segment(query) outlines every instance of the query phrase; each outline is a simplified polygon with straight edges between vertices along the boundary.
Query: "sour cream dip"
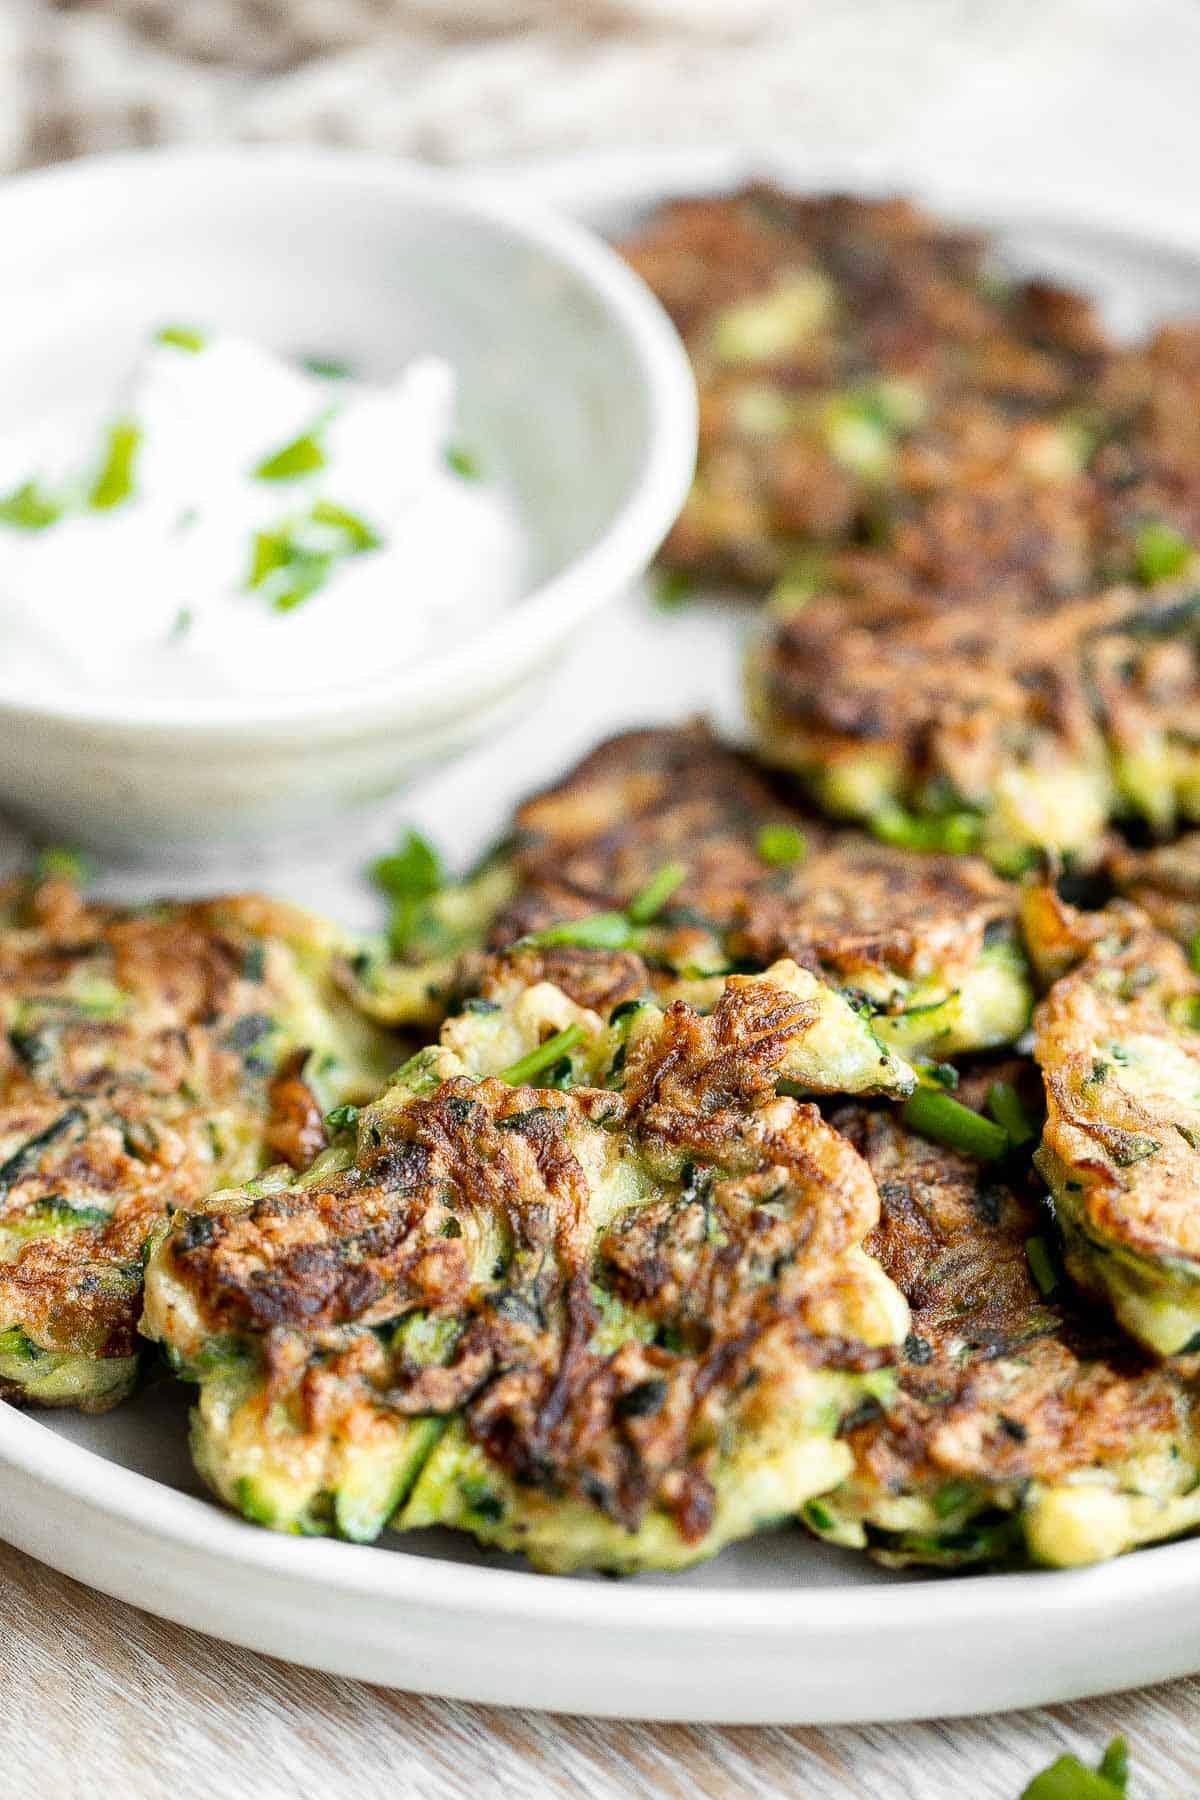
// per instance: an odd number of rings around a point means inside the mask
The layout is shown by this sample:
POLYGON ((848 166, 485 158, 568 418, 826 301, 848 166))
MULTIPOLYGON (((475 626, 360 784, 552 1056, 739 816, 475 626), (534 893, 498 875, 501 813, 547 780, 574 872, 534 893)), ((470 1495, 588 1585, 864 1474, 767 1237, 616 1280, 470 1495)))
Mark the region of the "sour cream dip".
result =
POLYGON ((456 372, 439 358, 420 358, 388 385, 368 386, 328 364, 291 362, 250 342, 165 326, 149 344, 106 420, 46 419, 27 432, 0 440, 0 690, 16 698, 25 687, 94 694, 217 696, 314 692, 350 675, 402 668, 477 631, 525 591, 529 544, 513 499, 458 439, 456 372))

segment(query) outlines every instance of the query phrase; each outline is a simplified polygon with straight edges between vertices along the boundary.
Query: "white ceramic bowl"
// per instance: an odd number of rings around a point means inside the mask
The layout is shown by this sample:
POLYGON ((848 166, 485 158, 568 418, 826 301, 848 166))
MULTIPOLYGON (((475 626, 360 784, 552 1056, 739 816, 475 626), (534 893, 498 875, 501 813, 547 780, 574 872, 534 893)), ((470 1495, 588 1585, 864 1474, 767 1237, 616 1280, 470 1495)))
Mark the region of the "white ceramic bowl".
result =
MULTIPOLYGON (((146 333, 165 319, 196 318, 282 350, 343 356, 368 377, 386 378, 419 351, 444 355, 460 373, 464 433, 514 491, 533 544, 534 588, 481 634, 398 673, 373 674, 370 643, 349 644, 319 696, 171 700, 8 691, 0 668, 0 803, 73 840, 131 849, 257 836, 313 825, 384 796, 419 765, 477 737, 544 677, 591 613, 644 571, 685 496, 695 454, 695 392, 682 347, 659 305, 613 252, 589 233, 503 190, 404 166, 329 151, 241 149, 219 153, 151 152, 87 161, 18 178, 0 188, 0 433, 58 408, 109 404, 146 333)), ((120 594, 97 595, 97 604, 120 606, 120 594)))

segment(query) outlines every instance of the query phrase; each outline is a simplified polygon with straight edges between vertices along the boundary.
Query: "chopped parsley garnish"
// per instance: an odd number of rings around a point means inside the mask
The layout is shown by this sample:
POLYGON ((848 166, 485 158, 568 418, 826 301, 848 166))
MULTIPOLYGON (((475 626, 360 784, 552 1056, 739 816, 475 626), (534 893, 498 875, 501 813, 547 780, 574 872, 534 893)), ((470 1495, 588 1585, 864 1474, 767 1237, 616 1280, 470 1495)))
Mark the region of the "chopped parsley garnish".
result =
POLYGON ((328 500, 317 500, 304 518, 288 521, 255 533, 246 585, 249 590, 264 588, 275 610, 285 612, 294 609, 324 585, 340 562, 379 547, 382 540, 360 516, 328 500))
POLYGON ((436 849, 421 834, 410 828, 405 833, 397 849, 377 859, 371 867, 371 880, 394 901, 428 897, 442 885, 444 876, 441 859, 436 849))
POLYGON ((62 517, 64 506, 32 480, 28 480, 5 497, 0 497, 0 523, 25 531, 40 531, 57 522, 62 517))
POLYGON ((659 867, 638 891, 628 905, 627 916, 634 925, 641 925, 650 922, 662 909, 671 896, 687 877, 687 866, 677 860, 659 867))
POLYGON ((872 833, 884 842, 900 847, 932 852, 966 853, 976 848, 980 833, 980 821, 977 815, 964 811, 953 811, 940 814, 918 814, 909 812, 897 804, 890 804, 880 809, 868 822, 872 833))
POLYGON ((1051 1299, 1061 1286, 1061 1272, 1056 1251, 1050 1240, 1042 1235, 1036 1235, 1026 1240, 1025 1247, 1026 1256, 1031 1275, 1043 1299, 1051 1299))
POLYGON ((352 1104, 344 1104, 336 1107, 325 1115, 324 1123, 332 1137, 348 1132, 356 1126, 360 1110, 352 1104))
POLYGON ((1071 1753, 1064 1754, 1033 1778, 1022 1791, 1020 1800, 1125 1800, 1128 1790, 1128 1751, 1125 1739, 1118 1736, 1110 1742, 1094 1770, 1071 1753))
POLYGON ((944 1062, 938 1063, 920 1059, 914 1059, 912 1064, 922 1085, 952 1090, 958 1086, 959 1076, 953 1064, 944 1062))
POLYGON ((1037 1133, 1015 1087, 1007 1081, 996 1081, 989 1086, 986 1103, 987 1109, 996 1123, 1004 1129, 1012 1146, 1018 1148, 1032 1141, 1037 1133))
POLYGON ((804 835, 797 827, 784 823, 765 824, 759 831, 756 842, 756 848, 759 859, 773 867, 785 867, 803 860, 807 850, 807 842, 804 835))
POLYGON ((314 503, 310 515, 314 523, 332 527, 344 534, 353 552, 360 552, 378 548, 382 540, 366 521, 351 511, 331 501, 319 500, 314 503))
POLYGON ((193 612, 188 607, 181 607, 177 612, 169 634, 172 641, 177 640, 187 634, 194 622, 193 612))
POLYGON ((310 432, 301 434, 261 461, 252 472, 259 481, 284 482, 299 479, 324 467, 326 460, 325 453, 315 434, 310 432))
POLYGON ((676 611, 688 602, 694 591, 693 580, 685 572, 676 570, 661 570, 653 577, 652 594, 653 603, 662 611, 676 611))
POLYGON ((572 1023, 545 1040, 542 1044, 500 1072, 500 1079, 511 1085, 517 1086, 527 1084, 540 1074, 554 1067, 581 1038, 582 1032, 578 1023, 572 1023))
POLYGON ((92 879, 95 871, 91 859, 81 852, 60 846, 47 846, 38 851, 35 863, 35 874, 40 879, 63 879, 82 886, 92 879))
POLYGON ((141 441, 141 429, 133 420, 117 420, 109 428, 104 461, 88 496, 88 505, 94 510, 109 510, 126 500, 133 493, 135 460, 141 441))
POLYGON ((451 445, 446 448, 444 455, 445 462, 452 472, 467 481, 478 481, 482 473, 480 461, 474 452, 462 445, 451 445))
POLYGON ((443 886, 445 877, 442 861, 435 847, 419 833, 409 828, 394 851, 377 859, 370 867, 371 881, 392 901, 392 914, 389 924, 389 943, 393 954, 403 955, 412 936, 420 908, 443 886))
POLYGON ((288 582, 274 594, 272 603, 275 611, 286 612, 299 606, 325 585, 332 571, 334 559, 329 553, 312 552, 297 548, 292 554, 287 565, 288 582))
POLYGON ((527 935, 521 942, 545 947, 568 946, 614 950, 639 948, 642 929, 654 920, 687 875, 687 865, 673 861, 656 870, 636 893, 625 911, 607 910, 555 923, 527 935))
POLYGON ((919 1087, 901 1109, 901 1117, 905 1125, 920 1135, 984 1161, 997 1160, 1005 1155, 1009 1147, 1008 1135, 1001 1126, 967 1107, 940 1089, 919 1087))
POLYGON ((1191 938, 1188 945, 1188 958, 1193 970, 1200 974, 1200 932, 1196 932, 1191 938))
POLYGON ((607 949, 629 948, 633 940, 633 929, 626 914, 614 911, 606 911, 588 915, 572 921, 563 921, 531 933, 523 942, 545 947, 566 946, 607 949))
POLYGON ((352 365, 340 359, 318 356, 304 356, 301 364, 309 373, 324 379, 340 381, 350 379, 353 373, 352 365))
POLYGON ((1184 534, 1164 520, 1148 519, 1139 524, 1134 537, 1134 572, 1139 582, 1148 586, 1182 573, 1193 556, 1193 545, 1184 534))
POLYGON ((170 346, 194 353, 202 351, 207 346, 207 335, 197 327, 176 323, 168 323, 159 328, 155 335, 155 341, 163 345, 170 346))
POLYGON ((970 1502, 976 1491, 970 1482, 963 1481, 951 1481, 940 1487, 933 1496, 933 1509, 938 1519, 944 1519, 959 1511, 970 1502))

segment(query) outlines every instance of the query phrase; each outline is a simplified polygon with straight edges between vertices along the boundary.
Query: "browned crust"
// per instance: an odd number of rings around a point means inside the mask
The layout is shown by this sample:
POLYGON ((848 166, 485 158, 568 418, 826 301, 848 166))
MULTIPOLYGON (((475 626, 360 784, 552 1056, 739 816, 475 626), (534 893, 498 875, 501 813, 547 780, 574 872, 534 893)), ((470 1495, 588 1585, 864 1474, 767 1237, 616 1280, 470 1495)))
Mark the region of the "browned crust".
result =
POLYGON ((659 1031, 630 1047, 625 1092, 536 1090, 455 1078, 430 1095, 367 1114, 355 1166, 323 1182, 232 1203, 225 1196, 176 1226, 161 1255, 200 1310, 205 1336, 247 1336, 261 1346, 270 1394, 297 1398, 310 1428, 362 1403, 406 1413, 462 1409, 468 1433, 520 1482, 595 1502, 632 1528, 651 1502, 673 1513, 686 1540, 701 1538, 712 1518, 711 1473, 724 1431, 761 1424, 798 1367, 874 1368, 880 1354, 822 1333, 841 1288, 859 1279, 840 1259, 874 1222, 878 1202, 864 1162, 811 1106, 774 1096, 776 1074, 803 1004, 755 983, 731 988, 709 1018, 673 1005, 659 1031), (595 1227, 590 1169, 610 1151, 612 1134, 658 1183, 659 1193, 595 1227), (415 1367, 382 1331, 364 1346, 362 1327, 389 1325, 414 1309, 457 1321, 461 1331, 445 1366, 415 1367), (606 1294, 642 1321, 614 1353, 593 1345, 606 1294))
POLYGON ((1089 948, 1076 967, 1056 981, 1035 1013, 1035 1054, 1044 1076, 1047 1112, 1042 1148, 1076 1179, 1079 1225, 1087 1237, 1119 1246, 1151 1261, 1200 1260, 1200 1034, 1179 1019, 1193 1017, 1200 1002, 1200 986, 1178 945, 1155 930, 1130 907, 1092 916, 1108 922, 1108 936, 1089 948), (1136 1045, 1137 1071, 1124 1072, 1125 1043, 1136 1045), (1159 1071, 1146 1090, 1138 1086, 1148 1068, 1159 1071))
POLYGON ((886 552, 869 560, 892 587, 932 582, 963 592, 1055 591, 1087 584, 1093 485, 1085 475, 1048 471, 1039 456, 1044 422, 1081 412, 1114 352, 1084 296, 1043 283, 1001 285, 980 238, 927 217, 905 201, 794 196, 760 184, 739 193, 662 206, 621 248, 662 299, 683 334, 702 392, 699 488, 668 541, 666 558, 678 567, 759 587, 780 574, 797 550, 814 544, 855 564, 859 544, 887 531, 886 552), (822 425, 822 402, 857 392, 879 375, 911 381, 925 398, 925 417, 900 435, 889 471, 864 475, 833 454, 822 425), (826 280, 832 304, 797 344, 747 366, 723 364, 714 351, 714 323, 729 304, 769 294, 782 282, 814 271, 826 280), (764 386, 799 404, 791 426, 763 434, 743 420, 742 396, 764 386))
MULTIPOLYGON (((30 1237, 0 1269, 0 1315, 16 1321, 41 1348, 100 1357, 127 1357, 136 1350, 144 1242, 152 1226, 175 1208, 190 1208, 223 1177, 246 1177, 262 1164, 285 1094, 272 1080, 275 1055, 259 1030, 277 1009, 284 970, 270 944, 239 923, 239 901, 131 911, 87 904, 66 884, 55 881, 33 891, 9 890, 9 924, 0 934, 0 1011, 8 1031, 0 1044, 0 1224, 18 1228, 57 1206, 79 1210, 83 1217, 54 1236, 30 1237)), ((308 1159, 314 1101, 294 1064, 286 1081, 288 1108, 309 1107, 309 1132, 290 1147, 308 1159)))
MULTIPOLYGON (((1016 892, 976 858, 923 854, 882 845, 857 830, 834 828, 804 812, 754 762, 695 725, 685 730, 643 730, 606 740, 558 783, 530 799, 518 810, 512 855, 518 898, 497 917, 490 939, 496 949, 554 922, 626 906, 645 881, 666 862, 680 861, 688 873, 655 923, 655 946, 678 968, 693 958, 710 965, 716 947, 731 964, 764 967, 785 955, 842 986, 923 975, 936 965, 952 980, 974 964, 988 930, 1012 920, 1016 892), (802 858, 786 867, 772 867, 758 851, 762 828, 781 824, 794 828, 806 844, 802 858)), ((576 952, 576 965, 557 970, 572 997, 592 1006, 608 992, 635 990, 635 959, 612 960, 576 952), (590 989, 580 975, 588 967, 601 971, 590 989)))
MULTIPOLYGON (((861 1147, 879 1186, 882 1220, 867 1244, 909 1300, 913 1318, 896 1401, 880 1416, 850 1433, 859 1478, 883 1495, 932 1490, 951 1479, 1000 1484, 1032 1479, 1051 1483, 1075 1469, 1119 1463, 1145 1449, 1163 1449, 1184 1427, 1190 1404, 1185 1383, 1190 1362, 1178 1368, 1149 1363, 1076 1295, 1045 1301, 1031 1276, 1024 1243, 1048 1228, 1037 1192, 999 1177, 965 1156, 913 1136, 889 1115, 854 1107, 837 1114, 836 1121, 861 1147)), ((1038 1077, 1030 1064, 989 1068, 963 1087, 962 1097, 977 1105, 996 1074, 1016 1081, 1034 1104, 1038 1077)))

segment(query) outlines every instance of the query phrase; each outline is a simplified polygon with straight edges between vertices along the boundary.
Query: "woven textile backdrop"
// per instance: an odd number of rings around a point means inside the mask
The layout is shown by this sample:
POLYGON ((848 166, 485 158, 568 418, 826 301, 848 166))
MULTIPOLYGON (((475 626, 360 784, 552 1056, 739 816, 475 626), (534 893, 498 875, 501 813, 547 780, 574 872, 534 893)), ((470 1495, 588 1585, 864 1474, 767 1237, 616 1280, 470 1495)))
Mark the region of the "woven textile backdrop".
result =
POLYGON ((903 148, 911 157, 1003 168, 1026 184, 1048 165, 1076 186, 1192 189, 1196 164, 1200 10, 1193 0, 58 0, 0 0, 0 167, 17 167, 83 151, 160 141, 313 139, 449 161, 503 158, 598 144, 735 142, 752 147, 787 140, 835 157, 903 148))

